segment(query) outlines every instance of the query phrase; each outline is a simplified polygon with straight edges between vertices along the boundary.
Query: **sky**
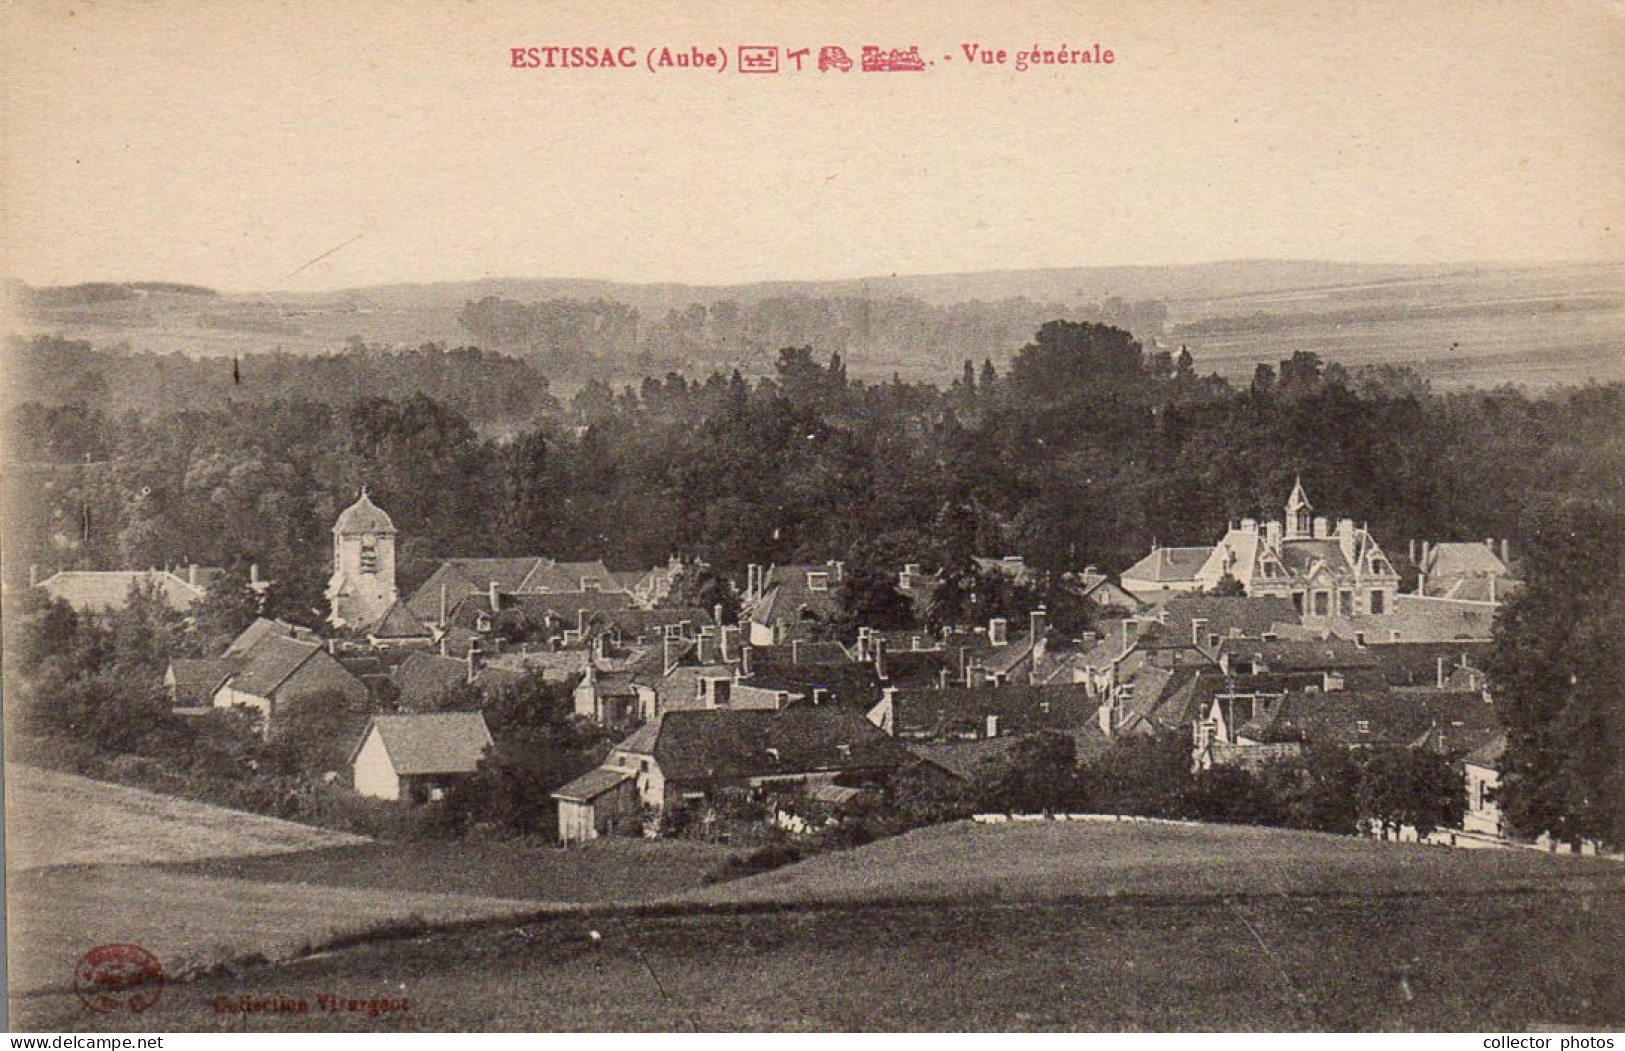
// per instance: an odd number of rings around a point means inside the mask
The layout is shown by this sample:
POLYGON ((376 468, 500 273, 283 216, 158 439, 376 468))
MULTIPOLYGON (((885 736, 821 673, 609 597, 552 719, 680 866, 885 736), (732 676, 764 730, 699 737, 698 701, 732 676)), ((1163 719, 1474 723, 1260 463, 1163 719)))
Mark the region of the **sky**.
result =
POLYGON ((1282 258, 1421 263, 1625 260, 1625 2, 1220 2, 752 3, 653 6, 643 3, 153 0, 147 3, 9 1, 3 12, 3 269, 32 285, 98 280, 174 280, 233 290, 315 290, 404 281, 569 277, 705 284, 1007 269, 1282 258), (921 73, 788 72, 787 50, 834 44, 856 59, 862 44, 918 48, 933 65, 921 73), (783 47, 778 75, 642 68, 651 47, 726 49, 758 43, 783 47), (510 48, 553 45, 636 47, 639 69, 510 69, 510 48), (1116 62, 1014 70, 1016 51, 1100 43, 1116 62), (1008 52, 1005 65, 967 65, 964 44, 1008 52))

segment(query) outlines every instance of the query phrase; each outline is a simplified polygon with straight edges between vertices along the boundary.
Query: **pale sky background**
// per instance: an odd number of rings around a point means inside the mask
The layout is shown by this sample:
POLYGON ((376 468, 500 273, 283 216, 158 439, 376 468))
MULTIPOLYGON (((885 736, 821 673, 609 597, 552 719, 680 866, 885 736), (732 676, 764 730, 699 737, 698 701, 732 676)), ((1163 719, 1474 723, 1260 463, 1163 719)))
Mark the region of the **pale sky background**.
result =
POLYGON ((1172 263, 1259 257, 1395 262, 1625 260, 1625 3, 1591 2, 1141 3, 751 3, 656 11, 648 4, 162 0, 151 3, 3 1, 4 271, 33 284, 162 278, 236 290, 309 289, 500 276, 706 283, 1036 267, 1172 263), (778 74, 508 69, 508 47, 558 43, 620 46, 776 44, 918 46, 939 65, 924 74, 778 74), (1014 50, 1098 42, 1119 54, 1115 66, 1029 70, 967 68, 962 42, 1014 50), (352 239, 357 240, 295 275, 296 268, 352 239))

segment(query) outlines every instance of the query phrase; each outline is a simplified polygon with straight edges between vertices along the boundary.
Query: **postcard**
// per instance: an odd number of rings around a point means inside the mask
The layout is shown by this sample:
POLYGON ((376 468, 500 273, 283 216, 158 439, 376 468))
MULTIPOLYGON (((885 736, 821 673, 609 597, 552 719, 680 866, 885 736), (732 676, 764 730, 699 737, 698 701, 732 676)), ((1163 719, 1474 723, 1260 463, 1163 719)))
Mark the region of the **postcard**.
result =
POLYGON ((5 353, 0 388, 8 1025, 71 1045, 80 1034, 652 1032, 1142 1032, 1477 1033, 1492 1047, 1610 1048, 1625 1010, 1625 9, 1613 0, 1548 2, 750 3, 691 5, 494 0, 13 0, 0 15, 5 353))

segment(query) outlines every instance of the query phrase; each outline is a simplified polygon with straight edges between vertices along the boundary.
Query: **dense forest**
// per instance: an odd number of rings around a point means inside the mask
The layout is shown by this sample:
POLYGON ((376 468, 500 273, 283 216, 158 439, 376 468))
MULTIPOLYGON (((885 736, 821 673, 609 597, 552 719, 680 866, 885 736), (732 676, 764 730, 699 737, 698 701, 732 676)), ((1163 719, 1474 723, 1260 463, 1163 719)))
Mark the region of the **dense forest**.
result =
MULTIPOLYGON (((1156 542, 1211 543, 1228 519, 1275 511, 1300 473, 1319 511, 1365 520, 1400 560, 1410 539, 1509 537, 1520 547, 1529 510, 1575 494, 1625 504, 1625 386, 1590 386, 1536 399, 1511 389, 1438 396, 1407 369, 1346 370, 1303 351, 1259 370, 1245 389, 1197 373, 1189 357, 1147 352, 1125 331, 1105 325, 1049 322, 1005 369, 968 362, 948 386, 850 381, 841 356, 796 346, 779 351, 773 376, 748 383, 738 372, 652 377, 620 391, 592 381, 562 404, 528 365, 474 350, 275 362, 290 377, 279 399, 177 397, 160 410, 120 411, 118 390, 94 382, 94 351, 41 340, 24 347, 18 389, 52 397, 9 407, 5 512, 8 574, 57 568, 257 563, 274 581, 279 610, 309 620, 329 565, 331 521, 364 481, 398 524, 404 587, 440 557, 528 553, 605 559, 615 568, 647 567, 674 553, 704 557, 729 573, 755 562, 846 558, 860 565, 961 564, 971 554, 1020 553, 1039 567, 1123 569, 1156 542), (502 439, 481 436, 468 405, 507 369, 527 397, 524 425, 502 439), (392 376, 375 391, 338 378, 350 366, 392 376)), ((273 364, 247 359, 246 373, 273 364)))

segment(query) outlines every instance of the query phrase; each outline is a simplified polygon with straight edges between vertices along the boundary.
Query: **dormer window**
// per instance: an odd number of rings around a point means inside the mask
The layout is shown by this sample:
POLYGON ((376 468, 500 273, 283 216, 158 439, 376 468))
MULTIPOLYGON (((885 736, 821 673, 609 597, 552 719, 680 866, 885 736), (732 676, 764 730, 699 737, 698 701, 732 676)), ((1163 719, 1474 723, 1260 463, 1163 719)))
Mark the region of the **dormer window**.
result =
POLYGON ((1356 727, 1358 732, 1362 735, 1369 735, 1371 731, 1370 722, 1362 719, 1357 721, 1356 727))
POLYGON ((765 750, 767 756, 770 761, 776 763, 780 762, 781 758, 780 750, 775 747, 770 747, 765 750))
POLYGON ((601 583, 597 577, 581 577, 580 586, 581 591, 585 592, 601 590, 601 583))
POLYGON ((814 592, 827 592, 829 588, 829 573, 822 571, 807 573, 808 589, 814 592))

